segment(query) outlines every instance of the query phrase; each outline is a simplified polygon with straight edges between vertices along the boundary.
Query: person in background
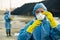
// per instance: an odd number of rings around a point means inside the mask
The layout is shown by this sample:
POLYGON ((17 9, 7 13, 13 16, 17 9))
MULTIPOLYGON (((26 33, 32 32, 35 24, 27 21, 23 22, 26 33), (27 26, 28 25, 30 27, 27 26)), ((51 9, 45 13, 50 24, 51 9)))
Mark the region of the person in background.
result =
POLYGON ((20 30, 20 33, 18 37, 18 40, 59 40, 60 38, 60 25, 54 18, 51 12, 49 12, 43 3, 38 3, 34 6, 33 13, 33 14, 35 17, 36 18, 27 23, 25 27, 24 28, 20 30))
POLYGON ((3 14, 5 14, 4 19, 5 21, 5 25, 7 37, 10 36, 11 36, 11 14, 9 10, 5 10, 7 11, 3 14))

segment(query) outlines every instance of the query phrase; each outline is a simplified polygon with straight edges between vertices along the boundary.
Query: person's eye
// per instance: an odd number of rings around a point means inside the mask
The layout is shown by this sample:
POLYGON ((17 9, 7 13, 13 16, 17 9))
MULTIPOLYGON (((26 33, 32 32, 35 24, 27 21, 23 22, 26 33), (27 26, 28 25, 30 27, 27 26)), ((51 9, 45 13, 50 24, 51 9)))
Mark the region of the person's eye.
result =
POLYGON ((39 11, 36 11, 36 13, 39 13, 39 11))
POLYGON ((43 13, 43 11, 40 12, 43 13))
POLYGON ((40 13, 38 12, 37 12, 36 15, 40 13))

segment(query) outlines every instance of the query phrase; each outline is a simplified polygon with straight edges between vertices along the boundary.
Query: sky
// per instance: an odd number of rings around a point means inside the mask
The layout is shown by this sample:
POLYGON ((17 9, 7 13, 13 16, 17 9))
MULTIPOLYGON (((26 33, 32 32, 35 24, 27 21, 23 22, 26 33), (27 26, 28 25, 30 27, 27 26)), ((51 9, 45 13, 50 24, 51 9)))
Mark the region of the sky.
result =
POLYGON ((7 9, 5 8, 10 9, 10 4, 11 6, 11 8, 15 8, 20 7, 26 3, 29 3, 42 1, 44 0, 0 0, 0 9, 7 9))

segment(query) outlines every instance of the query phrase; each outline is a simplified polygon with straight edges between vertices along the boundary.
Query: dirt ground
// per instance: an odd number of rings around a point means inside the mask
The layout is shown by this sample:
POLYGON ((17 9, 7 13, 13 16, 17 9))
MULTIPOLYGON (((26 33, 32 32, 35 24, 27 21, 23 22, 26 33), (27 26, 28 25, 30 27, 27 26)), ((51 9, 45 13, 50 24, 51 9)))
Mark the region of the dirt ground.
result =
POLYGON ((13 37, 9 37, 4 36, 0 37, 0 40, 17 40, 17 37, 11 36, 13 37))
POLYGON ((5 31, 5 29, 0 29, 0 40, 17 40, 17 36, 14 36, 13 33, 11 37, 7 37, 5 31))

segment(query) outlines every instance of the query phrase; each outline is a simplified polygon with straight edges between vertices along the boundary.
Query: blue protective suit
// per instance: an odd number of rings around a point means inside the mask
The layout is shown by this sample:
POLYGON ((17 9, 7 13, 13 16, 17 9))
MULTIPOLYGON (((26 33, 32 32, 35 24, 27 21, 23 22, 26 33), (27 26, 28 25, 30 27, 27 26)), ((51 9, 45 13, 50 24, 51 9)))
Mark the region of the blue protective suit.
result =
MULTIPOLYGON (((34 23, 34 20, 32 20, 29 22, 27 24, 24 28, 20 30, 20 33, 18 37, 18 40, 59 40, 60 38, 60 24, 56 25, 58 26, 54 28, 51 28, 50 22, 46 20, 48 19, 46 17, 41 21, 43 22, 39 25, 37 25, 39 26, 35 28, 32 34, 31 34, 26 31, 28 27, 34 23)), ((40 8, 40 6, 35 6, 35 9, 33 11, 34 16, 36 14, 34 14, 37 9, 40 8), (39 8, 37 8, 37 7, 38 7, 39 8)), ((38 3, 37 5, 39 5, 38 3)), ((35 17, 36 19, 36 16, 35 17)))
POLYGON ((11 22, 10 17, 10 13, 11 12, 7 11, 6 10, 4 18, 5 20, 5 25, 6 31, 9 31, 7 29, 11 29, 11 22))

